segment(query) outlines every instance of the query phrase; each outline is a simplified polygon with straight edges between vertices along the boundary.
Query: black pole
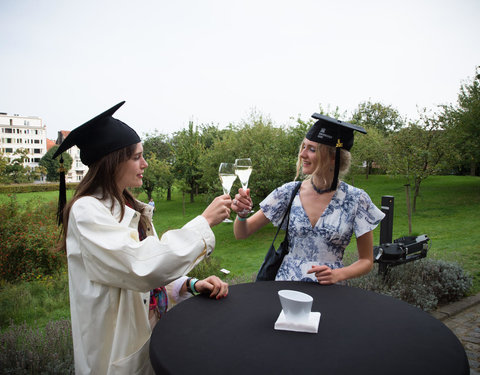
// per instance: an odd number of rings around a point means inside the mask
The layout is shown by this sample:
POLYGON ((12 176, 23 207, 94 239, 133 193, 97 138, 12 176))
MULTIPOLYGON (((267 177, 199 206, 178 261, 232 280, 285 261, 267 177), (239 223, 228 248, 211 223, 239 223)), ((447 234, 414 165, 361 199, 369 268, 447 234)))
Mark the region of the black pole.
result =
POLYGON ((392 243, 393 233, 393 224, 394 202, 394 196, 382 196, 381 205, 382 211, 386 214, 385 218, 381 221, 380 236, 380 245, 388 243, 392 243))

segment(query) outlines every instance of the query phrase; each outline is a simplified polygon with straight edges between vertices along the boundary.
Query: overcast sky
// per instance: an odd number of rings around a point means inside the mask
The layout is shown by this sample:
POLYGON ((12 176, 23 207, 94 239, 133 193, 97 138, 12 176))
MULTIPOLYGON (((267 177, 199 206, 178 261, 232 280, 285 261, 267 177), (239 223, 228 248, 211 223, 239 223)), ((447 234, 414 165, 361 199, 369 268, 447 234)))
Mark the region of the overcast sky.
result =
POLYGON ((155 129, 170 134, 186 127, 189 121, 199 124, 213 124, 223 127, 247 119, 253 109, 271 118, 276 125, 289 125, 298 116, 305 120, 320 107, 352 112, 360 102, 368 100, 394 106, 404 116, 416 118, 417 107, 433 108, 437 105, 455 102, 461 84, 474 75, 475 67, 480 65, 480 0, 336 0, 201 0, 165 1, 161 0, 121 1, 84 0, 74 1, 50 0, 0 0, 0 112, 41 117, 47 126, 48 138, 56 139, 57 130, 70 130, 121 101, 127 102, 115 115, 142 135, 155 129))

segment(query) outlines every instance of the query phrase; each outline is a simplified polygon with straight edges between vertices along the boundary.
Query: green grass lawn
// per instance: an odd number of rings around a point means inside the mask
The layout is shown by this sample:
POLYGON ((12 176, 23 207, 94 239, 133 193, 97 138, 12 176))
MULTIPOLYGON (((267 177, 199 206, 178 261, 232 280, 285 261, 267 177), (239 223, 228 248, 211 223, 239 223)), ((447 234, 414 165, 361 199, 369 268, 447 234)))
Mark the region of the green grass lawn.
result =
MULTIPOLYGON (((431 247, 427 257, 458 262, 475 277, 473 292, 480 292, 480 236, 478 212, 480 208, 480 178, 465 176, 431 176, 422 183, 417 203, 416 212, 412 214, 412 234, 427 234, 431 240, 431 247)), ((219 260, 221 267, 230 270, 232 276, 253 273, 257 271, 270 244, 275 233, 275 228, 270 224, 251 237, 245 240, 234 240, 232 223, 222 223, 213 228, 216 238, 216 248, 212 256, 219 260)), ((376 205, 381 207, 381 197, 388 194, 394 197, 394 214, 393 239, 408 235, 408 220, 404 179, 385 176, 373 175, 367 179, 363 176, 355 176, 353 183, 358 187, 366 190, 376 205)), ((196 197, 196 203, 185 203, 185 216, 182 215, 182 196, 173 194, 172 201, 166 201, 164 197, 156 196, 155 200, 157 209, 154 218, 154 224, 159 234, 169 229, 179 227, 202 212, 208 203, 201 197, 196 197)), ((347 249, 347 258, 354 258, 356 250, 354 237, 347 249)), ((379 244, 380 226, 374 232, 374 244, 379 244)), ((346 181, 352 183, 351 178, 346 181)), ((147 200, 144 196, 140 199, 147 200)))
MULTIPOLYGON (((446 176, 432 176, 423 182, 417 202, 417 209, 412 218, 412 233, 417 234, 427 234, 431 240, 431 247, 427 257, 457 262, 474 277, 474 283, 471 293, 480 293, 480 221, 478 214, 480 207, 480 177, 446 176)), ((43 326, 50 320, 69 319, 67 276, 63 274, 54 281, 46 279, 14 285, 0 283, 0 327, 5 328, 5 321, 14 316, 16 324, 25 321, 29 324, 43 326)), ((251 237, 245 240, 234 240, 232 223, 221 223, 213 228, 216 238, 216 248, 212 256, 216 269, 212 271, 221 276, 220 268, 225 268, 231 271, 229 278, 238 278, 255 273, 261 264, 275 233, 275 228, 270 224, 251 237)), ((408 224, 404 183, 404 179, 373 175, 367 179, 363 176, 354 176, 354 185, 367 191, 375 204, 379 206, 383 195, 395 196, 393 239, 408 235, 408 224)), ((166 201, 164 196, 155 195, 156 208, 154 223, 159 235, 170 229, 178 228, 201 213, 209 203, 204 196, 197 196, 194 203, 185 202, 185 217, 183 214, 181 194, 174 193, 171 201, 166 201)), ((32 204, 37 200, 57 199, 57 192, 17 194, 18 202, 32 204)), ((347 262, 356 259, 355 238, 346 250, 347 262)), ((374 232, 374 243, 379 244, 379 226, 374 232)), ((0 203, 9 197, 0 194, 0 203)), ((146 202, 146 194, 141 194, 139 198, 146 202)), ((280 233, 279 243, 284 234, 280 233)), ((254 210, 258 209, 257 201, 254 210)), ((351 178, 346 181, 352 183, 351 178)))

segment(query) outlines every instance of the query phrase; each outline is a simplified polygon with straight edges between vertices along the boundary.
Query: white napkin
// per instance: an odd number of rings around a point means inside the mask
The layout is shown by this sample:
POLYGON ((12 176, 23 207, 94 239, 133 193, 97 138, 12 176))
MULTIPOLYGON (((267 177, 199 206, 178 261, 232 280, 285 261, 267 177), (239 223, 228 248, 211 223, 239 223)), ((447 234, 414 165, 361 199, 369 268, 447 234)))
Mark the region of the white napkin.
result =
POLYGON ((277 330, 286 330, 300 332, 317 333, 320 320, 321 314, 320 312, 310 312, 309 318, 304 322, 292 322, 287 320, 283 311, 283 309, 273 327, 277 330))

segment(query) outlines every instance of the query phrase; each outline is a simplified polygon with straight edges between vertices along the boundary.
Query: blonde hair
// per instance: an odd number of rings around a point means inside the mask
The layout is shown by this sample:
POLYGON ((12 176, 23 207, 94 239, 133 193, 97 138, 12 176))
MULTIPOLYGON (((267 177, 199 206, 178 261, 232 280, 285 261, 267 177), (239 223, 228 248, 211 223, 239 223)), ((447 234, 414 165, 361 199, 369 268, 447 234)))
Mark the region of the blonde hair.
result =
MULTIPOLYGON (((318 162, 315 170, 312 175, 306 176, 309 180, 314 174, 319 184, 320 182, 320 186, 330 186, 333 178, 333 175, 329 161, 334 160, 335 156, 336 148, 331 146, 319 143, 315 150, 318 162)), ((340 157, 339 178, 345 176, 349 170, 351 162, 351 153, 343 148, 340 151, 340 157)), ((302 153, 305 143, 303 140, 299 149, 297 163, 297 169, 295 179, 299 178, 302 171, 302 160, 300 154, 302 153)))

